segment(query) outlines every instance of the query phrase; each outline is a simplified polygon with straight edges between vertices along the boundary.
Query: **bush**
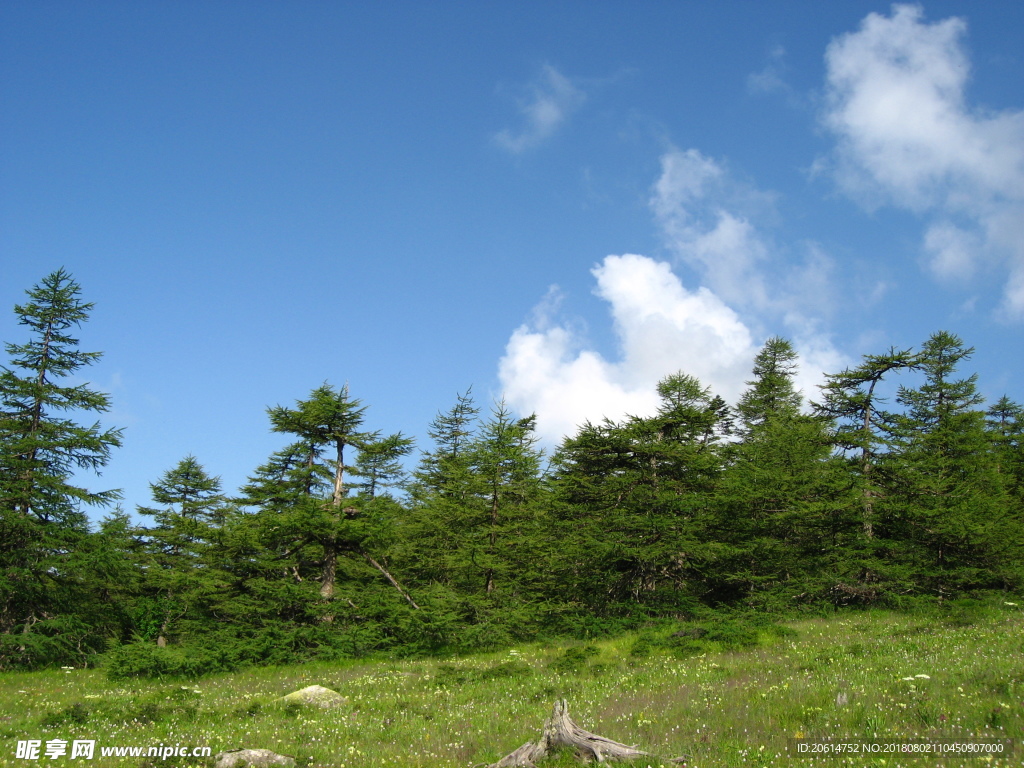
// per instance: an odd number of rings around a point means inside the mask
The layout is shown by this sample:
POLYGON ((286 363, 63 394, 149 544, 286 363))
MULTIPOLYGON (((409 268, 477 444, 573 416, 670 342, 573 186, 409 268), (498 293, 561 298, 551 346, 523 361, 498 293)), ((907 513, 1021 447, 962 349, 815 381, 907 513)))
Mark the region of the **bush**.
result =
POLYGON ((132 678, 194 678, 209 674, 233 671, 241 666, 240 661, 229 653, 208 648, 191 646, 159 647, 146 641, 137 641, 131 644, 119 646, 107 653, 105 666, 108 677, 113 680, 132 678))
POLYGON ((565 673, 579 673, 587 664, 588 659, 599 654, 599 649, 590 645, 579 647, 571 647, 565 650, 563 655, 549 663, 549 668, 556 672, 565 673))

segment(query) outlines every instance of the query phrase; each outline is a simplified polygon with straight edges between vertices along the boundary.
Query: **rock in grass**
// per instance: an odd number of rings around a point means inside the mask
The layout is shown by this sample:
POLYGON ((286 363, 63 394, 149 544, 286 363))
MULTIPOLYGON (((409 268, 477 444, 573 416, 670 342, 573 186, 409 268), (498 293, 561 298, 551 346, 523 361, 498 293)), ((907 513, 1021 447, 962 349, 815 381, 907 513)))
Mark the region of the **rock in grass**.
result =
POLYGON ((271 766, 282 766, 286 768, 293 768, 296 764, 295 759, 285 755, 281 755, 265 749, 239 749, 220 753, 216 756, 214 768, 244 768, 249 765, 258 768, 267 768, 271 766))
POLYGON ((284 704, 294 703, 318 706, 324 708, 341 706, 347 703, 348 699, 335 691, 319 685, 312 685, 281 697, 277 702, 284 704))

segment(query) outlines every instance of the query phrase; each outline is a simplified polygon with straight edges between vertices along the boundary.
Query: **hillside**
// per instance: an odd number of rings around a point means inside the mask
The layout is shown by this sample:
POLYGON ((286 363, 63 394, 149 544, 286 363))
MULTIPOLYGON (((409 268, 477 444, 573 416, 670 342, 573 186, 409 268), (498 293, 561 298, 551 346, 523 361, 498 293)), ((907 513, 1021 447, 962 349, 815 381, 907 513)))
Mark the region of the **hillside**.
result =
MULTIPOLYGON (((503 653, 436 660, 351 662, 258 669, 194 680, 111 682, 102 669, 9 673, 0 677, 0 767, 33 764, 15 757, 18 740, 96 739, 95 766, 146 765, 144 757, 100 757, 101 746, 209 746, 213 754, 238 747, 261 747, 297 757, 299 766, 460 768, 493 762, 536 736, 556 697, 565 697, 576 721, 589 730, 667 758, 689 754, 687 765, 714 768, 749 766, 954 766, 960 761, 793 757, 787 753, 789 738, 946 739, 1012 738, 1018 741, 1016 754, 979 764, 998 766, 1024 765, 1024 612, 1008 600, 992 608, 970 603, 933 616, 857 612, 756 629, 745 623, 664 626, 588 645, 560 646, 524 645, 503 653), (312 683, 327 686, 347 697, 347 703, 334 710, 275 704, 274 699, 312 683)), ((178 768, 208 761, 170 757, 150 764, 178 768)), ((575 764, 566 756, 544 763, 552 766, 575 764)), ((40 762, 57 765, 80 762, 64 757, 40 762)), ((642 765, 672 765, 651 760, 642 765)))

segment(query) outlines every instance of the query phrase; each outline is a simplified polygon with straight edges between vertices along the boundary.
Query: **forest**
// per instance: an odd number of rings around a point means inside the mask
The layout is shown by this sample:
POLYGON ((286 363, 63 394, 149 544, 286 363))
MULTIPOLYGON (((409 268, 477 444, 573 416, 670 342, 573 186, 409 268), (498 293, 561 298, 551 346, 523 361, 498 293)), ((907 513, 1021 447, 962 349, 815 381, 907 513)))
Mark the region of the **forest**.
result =
POLYGON ((99 422, 112 405, 108 396, 79 381, 101 353, 81 350, 76 335, 92 309, 74 278, 62 268, 44 277, 14 309, 26 338, 8 343, 0 375, 0 670, 104 665, 111 676, 196 675, 250 666, 371 656, 410 657, 498 649, 530 639, 604 637, 655 622, 747 612, 772 618, 875 607, 900 609, 992 593, 1019 594, 1024 580, 1024 407, 1006 398, 985 404, 968 366, 973 349, 952 332, 938 331, 918 346, 866 355, 857 366, 831 373, 809 402, 795 387, 798 358, 790 340, 770 337, 753 361, 747 388, 737 403, 728 403, 685 371, 667 376, 657 384, 657 413, 583 424, 548 456, 538 448, 533 417, 516 417, 502 402, 479 404, 467 388, 426 429, 431 444, 417 447, 408 436, 374 431, 366 401, 327 382, 306 393, 281 393, 292 406, 271 406, 261 417, 282 445, 233 492, 197 456, 185 456, 151 482, 152 504, 126 514, 116 492, 97 492, 81 485, 84 471, 102 469, 122 443, 122 431, 99 422), (102 521, 90 525, 89 509, 105 510, 102 521))

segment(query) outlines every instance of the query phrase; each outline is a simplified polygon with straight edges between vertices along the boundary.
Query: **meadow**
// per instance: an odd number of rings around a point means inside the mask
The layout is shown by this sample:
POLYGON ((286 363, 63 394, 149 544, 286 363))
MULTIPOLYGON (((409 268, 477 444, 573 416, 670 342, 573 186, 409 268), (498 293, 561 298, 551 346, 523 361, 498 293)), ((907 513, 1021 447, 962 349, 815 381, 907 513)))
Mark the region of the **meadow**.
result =
MULTIPOLYGON (((381 660, 256 669, 195 680, 110 680, 102 668, 0 674, 0 766, 60 765, 207 766, 213 761, 191 758, 101 757, 100 746, 209 746, 213 753, 240 747, 264 748, 295 757, 300 767, 369 768, 462 768, 491 763, 538 735, 555 699, 564 697, 576 722, 588 730, 661 756, 634 765, 671 767, 667 759, 685 755, 690 767, 801 766, 1022 766, 1024 762, 1024 613, 1020 605, 1005 601, 986 606, 968 604, 937 614, 902 614, 876 611, 848 612, 775 626, 733 622, 721 626, 663 625, 613 639, 558 645, 524 645, 497 653, 445 659, 381 660), (1014 753, 996 758, 805 757, 791 753, 792 738, 1016 740, 1014 753), (18 741, 96 740, 95 758, 18 759, 18 741), (275 703, 276 698, 313 683, 332 688, 349 699, 341 708, 325 709, 275 703)), ((578 764, 567 754, 540 764, 558 767, 578 764)))

